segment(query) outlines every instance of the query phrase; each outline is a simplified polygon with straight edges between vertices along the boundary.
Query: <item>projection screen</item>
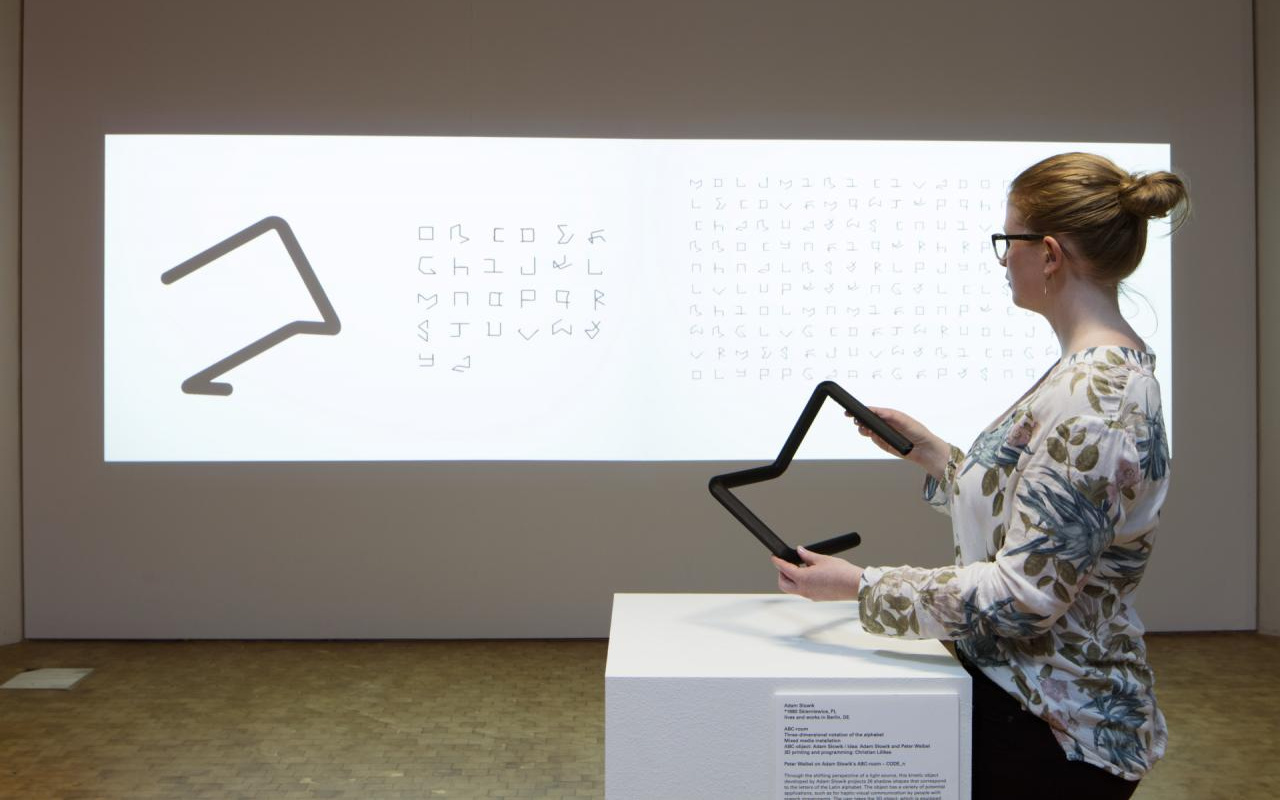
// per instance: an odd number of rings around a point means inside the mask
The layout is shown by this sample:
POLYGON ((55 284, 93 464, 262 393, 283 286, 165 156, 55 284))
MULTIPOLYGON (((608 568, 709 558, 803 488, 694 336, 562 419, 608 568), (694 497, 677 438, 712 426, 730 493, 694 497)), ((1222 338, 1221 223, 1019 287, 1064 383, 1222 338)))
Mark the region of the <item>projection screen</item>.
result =
MULTIPOLYGON (((792 418, 818 381, 835 380, 874 404, 913 409, 948 440, 964 441, 976 419, 1018 396, 1061 352, 1044 319, 1014 306, 988 236, 1003 229, 1008 181, 1026 166, 1056 152, 1097 151, 1138 172, 1169 168, 1168 146, 1083 143, 660 140, 404 137, 116 136, 105 145, 105 456, 107 461, 556 461, 709 461, 770 459, 781 444, 771 424, 792 418)), ((1161 360, 1163 380, 1172 378, 1168 224, 1156 224, 1144 263, 1123 294, 1131 323, 1161 360)), ((868 441, 841 434, 839 417, 827 415, 807 458, 887 458, 868 441)))

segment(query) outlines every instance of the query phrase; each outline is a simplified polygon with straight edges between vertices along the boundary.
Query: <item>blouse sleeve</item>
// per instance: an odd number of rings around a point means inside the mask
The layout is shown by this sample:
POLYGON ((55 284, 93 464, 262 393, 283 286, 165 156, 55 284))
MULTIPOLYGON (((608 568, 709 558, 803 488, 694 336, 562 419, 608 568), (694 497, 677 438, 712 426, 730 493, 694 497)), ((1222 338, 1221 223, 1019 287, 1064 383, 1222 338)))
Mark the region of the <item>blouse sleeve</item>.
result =
POLYGON ((941 513, 949 516, 951 512, 951 499, 954 493, 954 484, 957 466, 964 457, 964 453, 952 444, 950 448, 950 456, 945 466, 943 476, 940 480, 930 475, 926 477, 923 489, 923 497, 926 502, 941 513))
POLYGON ((1078 416, 1056 423, 1033 453, 1029 450, 1005 488, 1005 512, 999 519, 1004 539, 993 561, 935 569, 904 567, 867 570, 859 594, 861 623, 870 632, 913 638, 964 639, 972 637, 1033 638, 1047 631, 1067 609, 1098 567, 1101 555, 1112 543, 1140 479, 1137 448, 1132 434, 1120 423, 1097 417, 1078 416))

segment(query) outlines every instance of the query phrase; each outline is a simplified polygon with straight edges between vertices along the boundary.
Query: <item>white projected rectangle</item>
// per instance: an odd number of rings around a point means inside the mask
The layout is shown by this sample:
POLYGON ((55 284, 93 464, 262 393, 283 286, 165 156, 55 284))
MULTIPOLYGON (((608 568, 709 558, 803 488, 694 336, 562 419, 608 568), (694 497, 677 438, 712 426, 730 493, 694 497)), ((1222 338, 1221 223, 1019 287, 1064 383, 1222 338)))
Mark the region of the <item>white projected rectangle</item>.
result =
MULTIPOLYGON (((962 447, 1058 359, 1058 344, 1044 320, 1013 306, 988 236, 1002 229, 1008 180, 1046 155, 1075 149, 1102 153, 1129 170, 1168 169, 1169 147, 1161 144, 251 136, 108 135, 105 144, 104 454, 107 461, 592 460, 768 460, 774 457, 817 381, 834 379, 866 404, 900 407, 962 447)), ((1158 374, 1167 387, 1171 379, 1169 241, 1158 224, 1122 308, 1160 360, 1158 374)), ((820 416, 800 458, 885 458, 833 410, 820 416)))

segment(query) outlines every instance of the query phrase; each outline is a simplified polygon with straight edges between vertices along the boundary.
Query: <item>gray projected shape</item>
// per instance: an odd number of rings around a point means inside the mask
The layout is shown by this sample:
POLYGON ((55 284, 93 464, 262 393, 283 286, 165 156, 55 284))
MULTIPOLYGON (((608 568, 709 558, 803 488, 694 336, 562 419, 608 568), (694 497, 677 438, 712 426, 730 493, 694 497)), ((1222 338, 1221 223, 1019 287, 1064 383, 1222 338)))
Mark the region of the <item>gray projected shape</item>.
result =
POLYGON ((288 223, 282 217, 272 216, 261 220, 163 273, 161 279, 164 284, 169 285, 272 230, 278 234, 292 260, 321 315, 322 320, 295 320, 224 358, 186 379, 181 386, 183 393, 228 396, 234 389, 230 383, 215 383, 214 379, 296 335, 302 334, 335 335, 341 331, 341 323, 288 223))

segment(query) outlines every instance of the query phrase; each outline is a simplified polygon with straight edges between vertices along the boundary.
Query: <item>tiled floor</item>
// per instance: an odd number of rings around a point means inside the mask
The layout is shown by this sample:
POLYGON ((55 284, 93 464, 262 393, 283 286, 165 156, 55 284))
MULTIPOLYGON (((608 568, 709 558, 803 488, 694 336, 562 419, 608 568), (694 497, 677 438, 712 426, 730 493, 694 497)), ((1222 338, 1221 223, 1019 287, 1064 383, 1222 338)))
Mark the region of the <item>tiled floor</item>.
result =
MULTIPOLYGON (((71 691, 0 691, 0 798, 175 798, 252 798, 256 800, 303 798, 382 798, 603 797, 603 673, 607 644, 599 641, 509 641, 505 642, 169 642, 29 642, 0 648, 0 682, 25 668, 93 667, 96 671, 71 691)), ((1280 796, 1280 686, 1280 639, 1246 634, 1152 635, 1149 639, 1161 700, 1174 734, 1168 756, 1139 788, 1139 799, 1272 798, 1280 796)))

